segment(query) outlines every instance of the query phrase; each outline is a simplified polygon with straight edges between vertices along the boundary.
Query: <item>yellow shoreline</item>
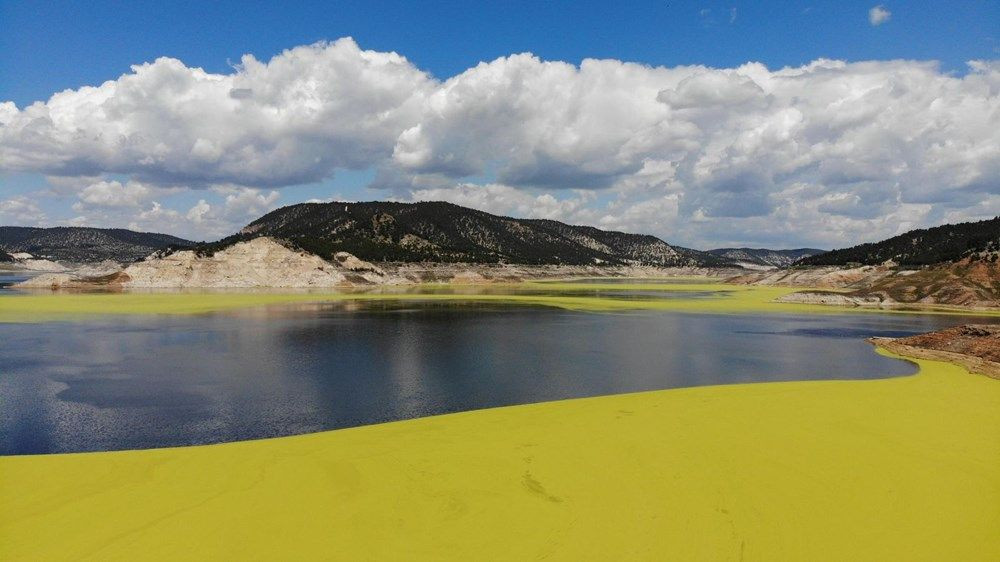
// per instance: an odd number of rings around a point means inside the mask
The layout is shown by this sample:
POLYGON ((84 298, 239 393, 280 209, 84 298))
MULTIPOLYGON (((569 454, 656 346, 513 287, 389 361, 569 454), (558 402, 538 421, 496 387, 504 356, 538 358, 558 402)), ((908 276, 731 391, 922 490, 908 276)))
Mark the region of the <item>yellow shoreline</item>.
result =
POLYGON ((799 288, 727 285, 716 283, 657 284, 615 284, 603 285, 572 283, 527 283, 514 285, 481 287, 418 287, 412 292, 231 293, 55 293, 0 296, 0 322, 25 322, 70 319, 77 315, 110 314, 195 314, 281 304, 362 301, 455 301, 548 306, 571 310, 598 311, 652 310, 701 313, 795 313, 944 314, 978 316, 1000 316, 1000 310, 920 309, 886 309, 846 308, 823 305, 773 302, 779 297, 803 289, 799 288), (711 298, 626 299, 609 296, 574 296, 534 294, 545 291, 613 291, 641 290, 667 293, 716 292, 723 296, 711 298))
POLYGON ((918 360, 918 375, 884 380, 775 383, 691 388, 492 409, 278 439, 174 449, 88 454, 0 457, 0 560, 287 559, 309 558, 413 560, 548 559, 571 560, 1000 560, 1000 383, 942 362, 918 360))

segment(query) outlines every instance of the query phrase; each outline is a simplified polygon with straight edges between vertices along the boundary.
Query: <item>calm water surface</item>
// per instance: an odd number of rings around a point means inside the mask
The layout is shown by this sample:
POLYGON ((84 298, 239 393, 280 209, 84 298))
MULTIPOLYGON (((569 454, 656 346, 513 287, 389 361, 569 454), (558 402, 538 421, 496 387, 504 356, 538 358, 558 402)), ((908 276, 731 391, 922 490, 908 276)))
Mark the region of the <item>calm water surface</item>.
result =
POLYGON ((0 324, 0 455, 130 449, 209 443, 296 434, 480 408, 655 389, 741 382, 888 377, 914 373, 912 364, 876 355, 863 337, 905 335, 970 321, 959 317, 850 314, 813 316, 757 315, 697 315, 662 312, 590 313, 543 308, 442 303, 299 305, 185 317, 107 317, 85 322, 0 324))
POLYGON ((7 294, 13 294, 12 292, 6 290, 11 286, 31 278, 33 274, 26 274, 19 272, 0 271, 0 296, 7 294))

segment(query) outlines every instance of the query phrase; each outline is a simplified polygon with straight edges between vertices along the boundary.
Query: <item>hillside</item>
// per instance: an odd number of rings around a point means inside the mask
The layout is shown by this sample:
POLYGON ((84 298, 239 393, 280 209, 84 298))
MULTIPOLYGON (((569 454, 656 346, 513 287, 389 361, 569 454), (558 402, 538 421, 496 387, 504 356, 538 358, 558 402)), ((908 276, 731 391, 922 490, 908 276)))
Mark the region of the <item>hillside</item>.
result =
POLYGON ((779 268, 786 267, 803 258, 823 253, 823 250, 808 248, 781 250, 775 250, 759 248, 720 248, 706 251, 709 253, 735 262, 743 267, 774 267, 779 268))
POLYGON ((0 227, 0 248, 9 253, 25 252, 37 257, 53 260, 83 263, 110 260, 121 262, 132 262, 143 258, 154 252, 172 246, 181 247, 194 246, 192 242, 165 234, 136 232, 123 229, 106 229, 82 227, 64 227, 46 228, 24 227, 0 227))
POLYGON ((835 250, 799 260, 795 265, 824 266, 840 266, 853 263, 865 265, 879 265, 889 260, 903 266, 917 266, 957 261, 967 257, 986 257, 994 259, 1000 248, 1000 216, 990 220, 944 225, 928 229, 913 230, 880 242, 863 244, 845 249, 835 250))
POLYGON ((15 260, 14 259, 11 255, 6 252, 2 250, 0 250, 0 263, 5 262, 12 262, 15 260))
POLYGON ((872 285, 855 293, 860 295, 877 297, 884 302, 895 303, 932 304, 945 304, 953 306, 992 308, 1000 306, 1000 264, 983 260, 973 260, 967 258, 953 263, 945 263, 908 272, 902 271, 875 281, 872 285))
POLYGON ((779 300, 786 302, 847 305, 852 306, 944 305, 957 307, 1000 308, 1000 262, 967 258, 962 260, 913 269, 879 266, 863 266, 852 268, 836 266, 800 267, 776 271, 759 272, 728 279, 728 283, 801 287, 807 289, 840 289, 836 292, 808 290, 784 296, 779 300))
POLYGON ((238 235, 222 241, 214 247, 225 247, 237 241, 266 236, 289 240, 304 249, 329 259, 334 252, 345 251, 367 261, 420 262, 592 265, 731 266, 731 261, 706 253, 673 246, 653 236, 600 230, 592 227, 574 226, 551 220, 521 219, 500 216, 443 202, 398 203, 394 202, 366 202, 362 203, 304 203, 278 209, 249 224, 238 235))

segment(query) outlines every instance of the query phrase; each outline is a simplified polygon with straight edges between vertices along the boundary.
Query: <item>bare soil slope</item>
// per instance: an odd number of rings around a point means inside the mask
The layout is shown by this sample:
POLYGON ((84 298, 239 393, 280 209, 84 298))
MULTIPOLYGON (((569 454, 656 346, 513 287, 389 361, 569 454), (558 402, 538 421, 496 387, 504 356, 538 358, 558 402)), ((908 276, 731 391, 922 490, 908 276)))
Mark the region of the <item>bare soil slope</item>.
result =
POLYGON ((874 343, 895 352, 920 358, 946 360, 963 365, 971 371, 1000 379, 1000 325, 966 325, 904 338, 872 338, 874 343))

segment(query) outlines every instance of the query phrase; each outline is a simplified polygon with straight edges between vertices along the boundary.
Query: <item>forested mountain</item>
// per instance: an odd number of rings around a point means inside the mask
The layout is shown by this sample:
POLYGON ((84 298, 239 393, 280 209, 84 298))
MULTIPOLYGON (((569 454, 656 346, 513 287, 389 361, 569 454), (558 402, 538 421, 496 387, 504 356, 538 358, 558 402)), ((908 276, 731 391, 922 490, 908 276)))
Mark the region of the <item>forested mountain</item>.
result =
POLYGON ((721 248, 708 250, 709 253, 728 259, 745 266, 775 267, 780 268, 788 266, 802 258, 822 253, 824 250, 808 248, 781 250, 776 250, 757 248, 721 248))
POLYGON ((798 260, 797 265, 845 265, 851 263, 858 263, 866 265, 878 265, 890 260, 900 265, 918 266, 955 261, 968 257, 988 257, 994 259, 1000 248, 1000 216, 993 219, 983 221, 944 225, 928 229, 913 230, 880 242, 863 244, 845 249, 836 250, 798 260))
POLYGON ((399 203, 395 202, 365 202, 361 203, 303 203, 278 209, 249 224, 238 235, 222 241, 223 245, 260 236, 269 236, 286 240, 326 258, 338 251, 347 251, 367 261, 422 261, 525 264, 703 266, 731 265, 731 261, 706 253, 673 246, 653 236, 606 231, 591 227, 569 225, 553 220, 519 219, 500 216, 444 202, 399 203))
POLYGON ((24 227, 0 227, 0 248, 9 253, 25 252, 39 258, 80 263, 107 260, 122 262, 129 262, 141 259, 156 251, 172 246, 182 247, 193 246, 192 242, 164 234, 136 232, 124 229, 106 229, 83 227, 62 227, 46 228, 24 227))

